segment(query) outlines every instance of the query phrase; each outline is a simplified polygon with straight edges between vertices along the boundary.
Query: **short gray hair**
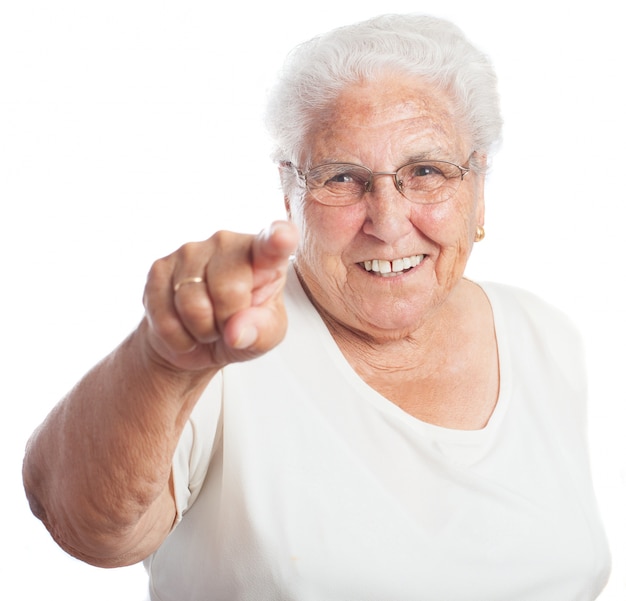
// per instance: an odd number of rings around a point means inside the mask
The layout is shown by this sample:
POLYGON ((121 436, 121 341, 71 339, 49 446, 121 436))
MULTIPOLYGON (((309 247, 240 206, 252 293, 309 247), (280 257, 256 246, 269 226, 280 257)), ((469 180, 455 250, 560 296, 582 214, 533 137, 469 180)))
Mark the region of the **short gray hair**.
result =
POLYGON ((473 150, 489 155, 500 138, 502 125, 495 73, 488 57, 469 42, 461 30, 449 21, 431 16, 389 14, 333 30, 298 46, 290 53, 269 98, 265 123, 275 144, 273 159, 278 162, 295 162, 305 155, 306 134, 320 113, 334 101, 345 87, 357 82, 374 78, 383 72, 396 71, 422 77, 437 87, 450 93, 457 107, 457 117, 468 132, 473 150))

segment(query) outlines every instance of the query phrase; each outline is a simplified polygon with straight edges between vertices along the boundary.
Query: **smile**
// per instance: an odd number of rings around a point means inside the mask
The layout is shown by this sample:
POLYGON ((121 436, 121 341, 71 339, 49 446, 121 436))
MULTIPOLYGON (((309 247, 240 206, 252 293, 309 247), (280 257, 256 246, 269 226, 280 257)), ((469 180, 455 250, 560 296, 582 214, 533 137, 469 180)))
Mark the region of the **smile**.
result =
POLYGON ((367 272, 374 272, 384 277, 390 277, 409 270, 421 263, 425 257, 425 255, 415 255, 398 259, 394 259, 393 261, 377 259, 364 261, 361 265, 367 272))

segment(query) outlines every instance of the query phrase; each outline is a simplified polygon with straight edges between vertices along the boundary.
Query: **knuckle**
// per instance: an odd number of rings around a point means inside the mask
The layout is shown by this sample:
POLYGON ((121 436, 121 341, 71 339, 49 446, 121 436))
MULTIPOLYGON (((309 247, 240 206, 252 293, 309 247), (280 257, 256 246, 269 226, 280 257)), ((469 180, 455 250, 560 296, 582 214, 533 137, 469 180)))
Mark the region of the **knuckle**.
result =
POLYGON ((243 297, 249 295, 251 286, 249 281, 241 277, 230 277, 226 276, 222 278, 218 278, 213 282, 211 282, 211 291, 212 297, 236 302, 243 297))
POLYGON ((229 247, 237 236, 237 234, 227 230, 218 230, 213 234, 209 240, 213 242, 217 247, 221 249, 229 247))
POLYGON ((180 247, 176 253, 180 259, 184 262, 192 260, 200 254, 205 252, 205 244, 200 242, 187 242, 180 247))
POLYGON ((250 284, 242 279, 227 279, 216 283, 215 287, 211 287, 211 297, 216 317, 221 322, 226 320, 233 314, 250 306, 251 296, 250 284))
POLYGON ((182 328, 179 320, 173 317, 161 316, 154 316, 154 314, 150 320, 150 324, 155 336, 164 342, 168 345, 175 345, 178 340, 183 338, 182 328))
POLYGON ((147 279, 147 286, 160 286, 165 281, 169 281, 171 271, 171 267, 169 257, 156 260, 151 266, 148 272, 147 279))
POLYGON ((196 340, 201 342, 205 342, 217 339, 218 328, 215 322, 215 315, 212 305, 205 294, 201 295, 197 294, 190 294, 182 298, 176 298, 176 312, 186 331, 196 340))
POLYGON ((189 299, 182 302, 177 302, 176 307, 178 313, 184 323, 192 325, 205 323, 210 321, 212 324, 212 313, 207 302, 196 299, 189 299))

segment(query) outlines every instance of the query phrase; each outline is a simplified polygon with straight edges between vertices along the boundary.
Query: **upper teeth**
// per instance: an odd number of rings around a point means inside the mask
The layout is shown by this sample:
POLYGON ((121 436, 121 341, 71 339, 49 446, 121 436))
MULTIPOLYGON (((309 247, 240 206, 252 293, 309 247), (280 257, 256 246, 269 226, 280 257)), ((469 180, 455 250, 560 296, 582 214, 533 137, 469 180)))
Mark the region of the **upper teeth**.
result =
POLYGON ((411 256, 393 260, 393 261, 377 259, 364 261, 363 265, 366 270, 380 273, 381 274, 397 273, 416 266, 421 263, 424 258, 424 255, 413 255, 411 256))

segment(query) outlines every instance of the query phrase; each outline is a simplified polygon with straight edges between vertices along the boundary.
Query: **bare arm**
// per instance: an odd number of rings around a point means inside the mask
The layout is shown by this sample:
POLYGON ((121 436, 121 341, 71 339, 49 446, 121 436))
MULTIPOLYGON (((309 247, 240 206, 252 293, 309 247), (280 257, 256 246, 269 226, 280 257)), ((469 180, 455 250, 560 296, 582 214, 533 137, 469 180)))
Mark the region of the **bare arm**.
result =
POLYGON ((272 348, 283 338, 286 327, 282 296, 289 254, 294 250, 298 235, 290 224, 279 224, 257 237, 221 232, 204 242, 185 245, 175 253, 155 263, 148 278, 144 300, 146 315, 137 329, 114 352, 93 368, 57 406, 29 440, 24 463, 24 486, 34 514, 42 520, 57 542, 69 553, 92 564, 108 567, 137 563, 155 550, 169 533, 176 515, 171 480, 171 459, 187 418, 208 382, 225 364, 254 358, 272 348), (174 283, 190 277, 202 277, 206 282, 188 284, 173 292, 174 283))

